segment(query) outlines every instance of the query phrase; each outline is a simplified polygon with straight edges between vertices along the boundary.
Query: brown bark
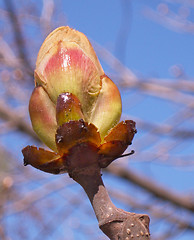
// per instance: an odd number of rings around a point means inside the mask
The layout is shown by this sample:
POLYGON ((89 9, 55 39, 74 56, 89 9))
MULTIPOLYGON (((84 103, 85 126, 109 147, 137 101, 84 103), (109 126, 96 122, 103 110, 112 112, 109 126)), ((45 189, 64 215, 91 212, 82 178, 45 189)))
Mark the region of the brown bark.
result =
POLYGON ((118 208, 113 204, 103 183, 99 166, 97 164, 93 164, 86 168, 82 169, 77 169, 69 172, 70 177, 71 177, 82 186, 88 196, 93 208, 99 223, 99 228, 112 240, 125 240, 134 239, 132 240, 139 239, 146 240, 150 239, 149 226, 149 217, 146 215, 127 212, 123 210, 118 208))

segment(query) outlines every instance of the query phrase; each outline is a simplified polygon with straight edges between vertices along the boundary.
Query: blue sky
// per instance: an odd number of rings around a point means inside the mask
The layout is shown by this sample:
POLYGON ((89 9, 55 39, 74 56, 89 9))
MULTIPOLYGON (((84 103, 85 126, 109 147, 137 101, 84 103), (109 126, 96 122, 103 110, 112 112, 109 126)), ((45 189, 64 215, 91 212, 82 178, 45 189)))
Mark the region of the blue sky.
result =
MULTIPOLYGON (((100 0, 96 1, 86 0, 75 0, 67 1, 60 0, 61 6, 57 8, 57 17, 55 27, 59 26, 57 20, 64 19, 64 24, 76 29, 84 33, 91 39, 98 43, 107 49, 138 76, 143 79, 155 77, 162 81, 162 79, 169 78, 174 79, 170 70, 173 65, 180 65, 183 69, 188 79, 193 79, 194 73, 194 45, 193 34, 189 33, 183 33, 179 31, 174 31, 155 22, 148 18, 145 14, 146 7, 156 10, 159 1, 152 0, 148 1, 138 0, 131 1, 123 0, 100 0)), ((181 168, 174 168, 167 164, 161 164, 156 161, 148 162, 143 161, 146 156, 148 150, 154 148, 152 144, 147 143, 145 149, 140 149, 139 144, 142 138, 146 142, 145 132, 138 131, 132 146, 137 152, 134 158, 129 163, 130 167, 151 177, 165 186, 171 187, 177 191, 183 192, 192 191, 194 179, 193 174, 193 169, 188 169, 185 171, 181 168)), ((135 116, 154 123, 161 124, 179 110, 182 106, 143 94, 139 95, 137 91, 128 91, 122 90, 123 108, 124 114, 135 116)), ((177 139, 177 146, 173 148, 171 152, 176 155, 187 154, 193 154, 194 141, 186 141, 180 144, 177 139)), ((128 185, 121 181, 113 180, 110 176, 105 174, 104 179, 108 186, 114 183, 117 187, 122 184, 122 189, 128 191, 128 185)), ((31 140, 26 138, 21 144, 18 140, 19 147, 14 144, 14 149, 21 160, 22 159, 21 148, 30 143, 31 140)), ((192 235, 177 236, 176 240, 190 240, 192 235)), ((113 70, 106 64, 102 62, 103 67, 108 74, 112 74, 113 70)), ((169 4, 171 10, 178 12, 180 9, 180 5, 169 4)), ((10 138, 15 143, 17 137, 13 135, 5 139, 5 144, 9 144, 10 138)), ((30 29, 28 37, 35 37, 36 29, 30 29)), ((164 142, 169 140, 162 136, 157 142, 164 142)), ((194 15, 192 8, 189 20, 194 20, 194 15)), ((38 48, 32 48, 35 57, 38 52, 38 48)), ((127 159, 117 160, 125 164, 127 159)), ((185 122, 184 127, 188 127, 189 123, 185 122)), ((39 0, 36 4, 40 4, 39 0)), ((21 136, 20 140, 23 141, 21 136)), ((169 1, 163 1, 164 3, 169 1)))
MULTIPOLYGON (((166 78, 174 79, 170 70, 172 66, 177 65, 184 69, 185 74, 188 79, 192 79, 194 75, 194 45, 193 34, 189 33, 184 33, 167 28, 149 19, 144 13, 147 6, 155 11, 159 1, 131 1, 125 5, 128 9, 123 9, 121 4, 128 1, 113 1, 109 0, 105 1, 64 1, 63 8, 66 15, 67 24, 76 29, 83 32, 89 37, 107 49, 136 74, 142 78, 156 77, 161 81, 166 78), (126 14, 124 22, 123 17, 124 12, 126 14), (125 32, 122 32, 123 28, 125 32)), ((138 98, 133 91, 128 94, 122 90, 123 105, 124 113, 133 115, 141 118, 147 121, 151 121, 160 124, 173 115, 180 107, 173 103, 168 103, 161 99, 145 96, 141 96, 140 100, 141 104, 134 104, 129 102, 137 101, 138 98), (131 104, 131 109, 127 106, 131 104)), ((157 181, 167 187, 182 192, 193 191, 193 185, 190 183, 194 181, 192 169, 184 171, 180 168, 176 168, 172 170, 171 166, 156 162, 140 162, 131 161, 130 166, 146 175, 150 176, 157 181)), ((172 149, 172 153, 179 155, 183 154, 193 154, 194 143, 186 140, 185 144, 178 145, 172 149)), ((138 139, 142 137, 141 130, 135 138, 133 148, 138 150, 138 139)), ((184 235, 175 238, 181 240, 191 239, 191 234, 184 235)), ((170 4, 170 9, 176 12, 179 12, 179 5, 170 4)), ((110 68, 104 63, 105 70, 111 72, 110 68)), ((189 19, 194 19, 192 11, 189 19)), ((146 155, 146 151, 140 156, 146 155)), ((165 139, 160 140, 165 142, 165 139)))
MULTIPOLYGON (((163 78, 169 77, 169 67, 175 64, 179 64, 183 66, 187 74, 192 77, 193 75, 193 63, 194 58, 193 35, 185 33, 186 34, 179 33, 166 28, 150 20, 144 15, 145 5, 145 1, 130 1, 131 3, 126 5, 130 8, 125 11, 127 16, 126 18, 125 27, 128 37, 125 50, 126 57, 125 64, 134 71, 144 76, 155 76, 163 78)), ((105 1, 81 1, 64 1, 63 7, 67 20, 67 24, 83 32, 88 36, 115 54, 119 57, 118 44, 119 46, 118 35, 122 27, 123 29, 123 22, 122 17, 123 11, 122 6, 119 1, 113 1, 109 0, 105 1)), ((148 1, 147 6, 155 9, 159 1, 148 1)))

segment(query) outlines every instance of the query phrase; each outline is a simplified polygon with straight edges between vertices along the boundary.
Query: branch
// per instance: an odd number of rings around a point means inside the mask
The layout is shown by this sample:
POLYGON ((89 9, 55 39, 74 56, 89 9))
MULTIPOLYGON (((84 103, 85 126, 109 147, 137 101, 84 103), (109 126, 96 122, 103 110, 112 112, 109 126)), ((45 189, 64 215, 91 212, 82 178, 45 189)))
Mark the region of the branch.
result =
MULTIPOLYGON (((146 121, 130 114, 130 118, 134 120, 137 124, 139 128, 141 128, 150 132, 151 134, 160 136, 162 135, 166 135, 170 137, 181 139, 186 140, 184 139, 189 139, 194 138, 194 130, 190 129, 182 128, 180 130, 173 125, 172 124, 162 123, 163 124, 158 124, 151 122, 146 121)), ((125 115, 128 117, 129 117, 129 115, 125 115)))
POLYGON ((194 226, 192 223, 191 219, 185 219, 184 217, 180 216, 177 215, 178 211, 178 209, 172 213, 172 211, 167 209, 165 205, 163 208, 155 206, 158 204, 152 203, 148 204, 144 204, 138 201, 137 200, 137 199, 122 192, 117 189, 118 190, 115 190, 111 189, 110 195, 115 198, 117 199, 121 202, 126 204, 130 206, 134 209, 145 210, 145 209, 154 217, 160 220, 161 219, 166 219, 169 223, 170 224, 176 225, 180 230, 188 229, 194 231, 194 226))
POLYGON ((112 240, 124 240, 129 239, 140 240, 138 239, 146 240, 150 239, 149 228, 149 217, 146 215, 139 214, 127 212, 123 210, 118 208, 114 205, 110 199, 107 191, 103 183, 99 166, 97 164, 93 164, 83 169, 76 169, 69 172, 70 177, 71 177, 83 187, 85 191, 89 198, 99 223, 99 228, 112 240))
POLYGON ((51 26, 52 18, 54 10, 54 4, 55 4, 53 0, 43 0, 43 4, 40 20, 40 22, 44 31, 47 36, 50 31, 51 33, 51 26))
POLYGON ((15 67, 19 67, 19 59, 17 59, 14 53, 11 48, 5 40, 1 37, 0 38, 0 50, 1 62, 3 62, 8 66, 15 67))
POLYGON ((142 81, 142 79, 140 79, 128 68, 123 65, 117 58, 112 55, 109 51, 98 44, 92 41, 93 44, 98 55, 115 71, 119 74, 120 81, 120 85, 123 87, 128 88, 137 88, 141 91, 152 96, 168 100, 177 103, 183 104, 187 106, 188 107, 193 108, 193 106, 194 98, 192 94, 187 94, 182 92, 173 87, 163 85, 158 82, 152 80, 146 79, 146 81, 142 81))
POLYGON ((127 180, 136 185, 137 185, 151 193, 155 196, 159 198, 170 202, 175 205, 186 209, 194 212, 194 202, 190 200, 190 199, 186 197, 182 197, 182 195, 180 195, 157 184, 152 180, 147 178, 146 176, 141 176, 134 172, 134 171, 120 167, 110 166, 106 170, 113 174, 127 180))
MULTIPOLYGON (((106 170, 113 174, 129 181, 132 183, 137 185, 143 188, 157 197, 170 202, 176 205, 189 210, 194 211, 194 203, 192 202, 188 199, 184 197, 183 197, 176 193, 172 193, 172 191, 160 186, 155 183, 150 179, 146 179, 145 175, 144 177, 140 176, 136 173, 135 172, 128 169, 127 170, 121 167, 117 167, 111 166, 106 170)), ((3 120, 11 121, 13 125, 14 126, 19 130, 27 134, 35 139, 35 140, 40 142, 40 140, 39 139, 30 126, 22 117, 18 116, 18 114, 15 110, 11 108, 5 103, 1 101, 0 104, 0 118, 5 119, 3 120)))
POLYGON ((166 14, 165 12, 163 13, 159 11, 152 10, 151 8, 146 7, 144 10, 144 15, 150 19, 162 25, 171 30, 172 30, 185 33, 189 33, 193 34, 194 32, 194 24, 193 22, 183 18, 177 14, 173 13, 175 12, 170 12, 168 7, 167 5, 163 6, 166 8, 166 14), (167 13, 168 12, 170 13, 167 13))
POLYGON ((13 31, 16 44, 18 49, 19 57, 23 60, 23 64, 29 69, 29 72, 33 72, 32 69, 28 56, 27 52, 26 51, 25 42, 24 44, 24 39, 20 25, 15 9, 14 5, 12 1, 13 0, 4 0, 4 3, 6 7, 8 12, 9 12, 9 16, 11 24, 13 28, 13 31))
POLYGON ((23 117, 18 115, 18 112, 17 112, 13 109, 8 106, 5 102, 1 101, 0 102, 0 118, 4 119, 4 120, 8 121, 20 131, 25 133, 29 135, 35 139, 35 140, 40 142, 40 140, 39 139, 30 126, 23 118, 23 117))

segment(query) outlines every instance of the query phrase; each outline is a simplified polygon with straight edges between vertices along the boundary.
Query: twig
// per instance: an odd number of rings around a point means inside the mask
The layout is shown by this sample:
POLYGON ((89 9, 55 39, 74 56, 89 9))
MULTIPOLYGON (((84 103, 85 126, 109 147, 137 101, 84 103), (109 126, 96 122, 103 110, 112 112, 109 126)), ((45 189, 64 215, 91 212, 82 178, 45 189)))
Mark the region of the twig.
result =
MULTIPOLYGON (((117 166, 117 167, 110 166, 107 170, 108 171, 113 174, 117 176, 119 176, 147 190, 147 191, 160 198, 168 201, 183 208, 193 211, 194 211, 194 203, 176 193, 177 194, 173 193, 167 189, 158 185, 152 181, 139 176, 137 173, 128 169, 127 170, 117 166)), ((1 102, 0 103, 0 118, 2 118, 9 121, 9 120, 13 121, 13 126, 17 127, 19 130, 27 134, 35 139, 35 140, 40 142, 40 141, 30 126, 22 117, 18 117, 18 114, 6 104, 1 102)))
POLYGON ((30 126, 22 117, 23 116, 18 116, 18 113, 13 109, 8 106, 5 102, 1 101, 0 102, 0 118, 5 119, 3 120, 9 121, 12 125, 13 126, 17 127, 20 131, 25 133, 33 137, 35 140, 40 142, 40 140, 39 139, 30 126))
POLYGON ((155 196, 160 198, 161 199, 171 202, 173 204, 178 206, 189 210, 194 212, 194 202, 188 198, 171 191, 155 183, 149 179, 145 176, 141 176, 134 172, 134 171, 117 166, 118 167, 113 166, 109 166, 106 171, 108 171, 115 175, 123 178, 143 188, 151 193, 155 196))
POLYGON ((162 209, 157 207, 156 204, 145 204, 138 202, 135 198, 124 193, 118 190, 119 189, 115 190, 111 189, 110 191, 110 195, 117 199, 121 202, 126 204, 132 207, 133 208, 141 210, 147 210, 152 216, 156 218, 161 219, 165 218, 168 222, 174 225, 177 225, 177 228, 182 229, 188 229, 194 231, 194 225, 187 219, 182 218, 179 216, 178 215, 178 209, 174 213, 174 208, 173 210, 173 214, 171 209, 169 212, 168 208, 164 207, 162 209))
POLYGON ((13 29, 14 36, 17 48, 18 48, 19 57, 23 60, 23 63, 27 68, 30 72, 32 72, 32 68, 29 60, 24 41, 24 39, 21 28, 20 29, 20 24, 16 13, 15 10, 14 4, 13 4, 12 0, 4 0, 4 3, 6 7, 8 12, 9 12, 9 16, 13 29))
POLYGON ((123 65, 117 58, 112 55, 109 51, 98 44, 92 41, 93 44, 98 55, 115 71, 119 74, 120 81, 120 85, 123 87, 132 88, 137 88, 141 91, 152 96, 158 97, 164 99, 169 100, 176 103, 184 104, 188 107, 194 108, 193 107, 194 98, 191 94, 189 95, 177 90, 173 87, 167 86, 162 85, 155 81, 156 82, 150 82, 149 79, 145 81, 140 80, 131 70, 123 65))
POLYGON ((150 239, 149 228, 149 217, 146 215, 139 214, 127 212, 123 210, 118 208, 114 205, 110 199, 107 191, 103 183, 99 166, 97 164, 93 164, 83 169, 76 169, 69 173, 70 177, 71 177, 82 186, 89 198, 97 218, 99 225, 100 229, 112 240, 124 240, 128 239, 140 240, 138 239, 146 240, 150 239))
POLYGON ((0 48, 1 62, 2 62, 8 66, 15 67, 19 67, 19 59, 17 59, 14 53, 11 48, 5 40, 1 37, 0 38, 0 48))
POLYGON ((157 11, 152 10, 152 9, 147 7, 144 11, 144 15, 149 18, 157 22, 171 30, 172 30, 185 33, 194 33, 194 23, 186 19, 181 19, 179 15, 175 14, 175 13, 167 15, 162 14, 157 11))
MULTIPOLYGON (((160 124, 155 123, 146 121, 130 114, 130 118, 134 120, 137 124, 138 128, 141 129, 141 128, 149 132, 149 134, 157 135, 161 137, 162 135, 166 135, 169 137, 184 139, 190 139, 194 138, 194 130, 191 129, 181 128, 180 131, 176 125, 177 128, 176 129, 174 125, 168 123, 164 123, 160 124)), ((129 117, 129 115, 125 115, 128 117, 129 117)))
POLYGON ((40 22, 42 26, 42 28, 44 31, 46 35, 51 31, 51 22, 53 14, 54 8, 54 1, 52 0, 43 0, 43 4, 41 16, 40 18, 40 22))

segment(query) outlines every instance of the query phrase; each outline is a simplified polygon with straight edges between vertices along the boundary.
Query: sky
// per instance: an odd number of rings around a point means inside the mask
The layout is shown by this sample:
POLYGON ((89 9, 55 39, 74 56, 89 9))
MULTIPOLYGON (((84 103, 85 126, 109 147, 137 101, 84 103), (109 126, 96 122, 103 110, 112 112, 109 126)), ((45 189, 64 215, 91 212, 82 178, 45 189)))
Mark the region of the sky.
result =
MULTIPOLYGON (((159 1, 146 1, 140 0, 136 1, 116 0, 79 1, 63 1, 62 7, 66 17, 66 24, 84 33, 91 39, 107 49, 140 78, 144 78, 155 77, 162 81, 169 78, 173 79, 172 71, 172 67, 177 65, 184 70, 184 74, 188 79, 192 79, 194 75, 194 55, 193 34, 179 31, 168 26, 164 26, 150 19, 146 14, 149 8, 156 11, 159 1)), ((123 108, 123 112, 130 115, 139 117, 147 121, 159 123, 163 122, 178 110, 177 105, 172 103, 167 103, 161 99, 150 97, 140 98, 141 104, 133 103, 134 98, 136 103, 138 98, 134 92, 127 94, 122 90, 123 108)), ((185 192, 194 190, 191 183, 194 179, 192 170, 185 173, 179 168, 173 171, 168 165, 161 165, 156 163, 138 162, 134 160, 130 164, 131 167, 146 175, 150 176, 157 181, 167 187, 171 187, 177 191, 185 192)), ((193 153, 194 144, 186 143, 186 147, 181 146, 173 149, 174 153, 181 154, 184 148, 188 155, 193 153)), ((141 139, 143 133, 138 133, 132 146, 136 151, 138 148, 138 139, 141 139)), ((178 14, 181 10, 180 5, 169 4, 171 10, 178 14)), ((192 235, 188 235, 180 236, 175 239, 179 240, 190 240, 192 235)), ((112 71, 106 64, 102 62, 105 71, 112 73, 112 71)), ((189 19, 194 20, 194 15, 191 11, 189 19)), ((113 180, 105 177, 105 183, 113 180)))
MULTIPOLYGON (((194 75, 194 66, 193 68, 194 58, 193 34, 181 32, 175 29, 175 31, 156 22, 147 17, 147 9, 152 9, 156 11, 159 1, 149 1, 148 3, 142 0, 136 1, 114 1, 109 0, 105 1, 75 1, 63 1, 63 9, 66 15, 66 23, 70 26, 78 30, 83 32, 90 38, 107 49, 138 76, 141 78, 157 77, 161 81, 169 78, 174 79, 171 70, 173 66, 177 65, 184 69, 185 74, 188 79, 192 79, 194 75), (125 33, 122 32, 124 28, 125 33)), ((133 94, 126 94, 122 91, 123 107, 123 112, 129 114, 134 115, 148 121, 159 123, 164 121, 170 116, 178 110, 177 105, 172 103, 167 103, 159 98, 147 97, 139 104, 133 104, 133 94), (128 112, 128 104, 132 106, 128 112)), ((184 183, 177 186, 177 189, 184 191, 188 186, 189 190, 192 186, 188 184, 192 178, 192 172, 188 172, 184 183)), ((161 166, 162 170, 166 173, 164 177, 161 177, 161 182, 167 184, 169 180, 165 177, 169 174, 169 167, 161 166)), ((171 11, 179 12, 181 5, 169 4, 171 11)), ((177 169, 179 173, 177 179, 178 183, 182 179, 181 174, 177 169)), ((108 66, 102 64, 107 72, 111 71, 108 66)), ((189 19, 194 20, 194 15, 191 11, 189 19)), ((192 152, 193 143, 190 149, 186 148, 189 154, 192 152)), ((144 163, 142 172, 146 166, 144 163)), ((142 136, 140 131, 139 135, 142 136)))
MULTIPOLYGON (((128 0, 100 0, 96 1, 86 0, 61 0, 61 5, 57 16, 58 20, 64 18, 64 24, 83 32, 92 41, 96 42, 108 50, 130 69, 140 78, 144 79, 149 78, 157 78, 161 81, 170 78, 176 80, 173 76, 172 72, 173 66, 179 65, 184 71, 185 78, 192 80, 194 76, 194 46, 193 33, 184 32, 177 29, 173 29, 169 26, 165 26, 154 21, 148 17, 148 11, 157 9, 159 1, 151 0, 150 1, 140 0, 126 1, 128 0)), ((192 191, 193 187, 191 183, 194 179, 192 170, 184 172, 179 168, 174 170, 168 165, 159 164, 155 162, 148 163, 143 161, 143 157, 152 145, 145 142, 145 148, 141 153, 142 161, 135 162, 140 159, 138 145, 143 136, 146 142, 146 133, 138 131, 132 146, 137 153, 134 159, 131 160, 130 167, 156 180, 165 185, 183 193, 188 191, 192 191)), ((121 90, 123 105, 123 116, 128 115, 135 116, 149 122, 162 123, 172 116, 181 106, 172 103, 168 103, 161 99, 142 95, 140 97, 136 91, 130 91, 121 90)), ((193 154, 194 142, 185 142, 185 145, 179 145, 171 150, 176 154, 193 154)), ((179 4, 175 5, 166 0, 165 2, 169 4, 170 10, 180 14, 181 8, 179 4)), ((106 73, 111 75, 114 71, 102 60, 102 65, 106 73)), ((176 240, 191 240, 191 234, 177 237, 176 240)), ((104 178, 106 185, 112 185, 112 179, 106 174, 104 178)), ((188 20, 194 20, 194 15, 192 7, 188 20)), ((38 49, 32 49, 33 52, 36 57, 38 49)), ((120 182, 113 183, 119 187, 120 182)), ((55 27, 59 26, 56 19, 55 27)), ((18 152, 18 156, 22 158, 21 153, 18 152)), ((160 141, 167 141, 163 137, 160 141)), ((30 33, 31 38, 35 31, 30 33)), ((124 159, 119 161, 125 162, 127 160, 124 159)), ((13 135, 11 140, 15 141, 13 135)), ((14 147, 18 150, 18 145, 14 147)))
MULTIPOLYGON (((105 1, 81 1, 77 0, 75 5, 75 1, 64 1, 63 8, 67 18, 67 23, 72 27, 85 33, 86 35, 105 47, 113 53, 131 69, 135 72, 144 76, 156 76, 162 78, 170 77, 169 68, 176 64, 181 65, 189 76, 193 76, 193 64, 192 64, 194 56, 193 40, 193 36, 192 34, 176 32, 162 26, 146 17, 146 7, 149 7, 155 10, 159 2, 151 0, 145 5, 145 1, 141 0, 137 1, 131 1, 121 0, 122 3, 129 8, 124 10, 119 1, 113 1, 109 0, 105 1), (125 44, 125 53, 126 59, 122 59, 122 54, 118 51, 123 47, 119 45, 123 43, 122 38, 123 35, 121 29, 125 29, 127 33, 127 39, 125 44)), ((171 9, 176 11, 176 10, 173 4, 171 9)))

